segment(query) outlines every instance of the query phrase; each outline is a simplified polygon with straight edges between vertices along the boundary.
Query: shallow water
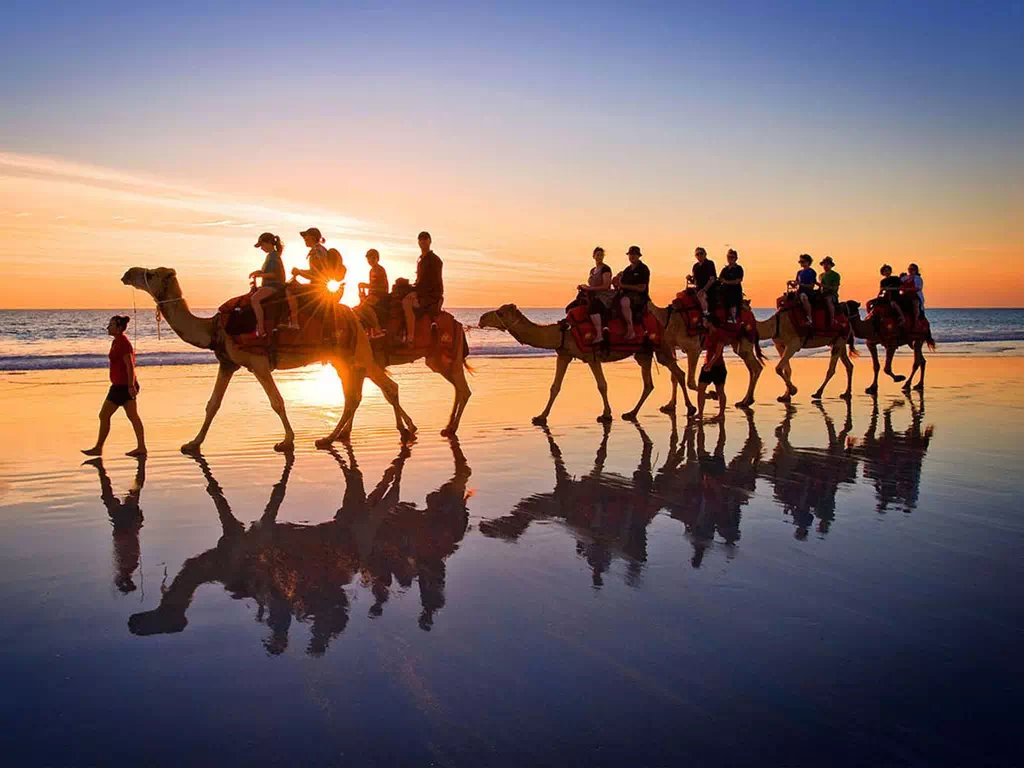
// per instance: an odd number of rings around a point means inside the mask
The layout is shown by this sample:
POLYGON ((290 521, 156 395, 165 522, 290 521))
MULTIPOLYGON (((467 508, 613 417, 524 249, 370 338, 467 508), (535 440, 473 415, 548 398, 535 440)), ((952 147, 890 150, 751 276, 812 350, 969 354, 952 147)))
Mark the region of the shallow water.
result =
MULTIPOLYGON (((237 376, 200 459, 177 452, 198 426, 214 371, 206 365, 148 369, 140 402, 152 451, 144 466, 119 454, 130 447, 130 429, 119 415, 102 465, 81 465, 76 449, 90 443, 104 371, 55 371, 1 376, 0 571, 4 754, 12 764, 341 763, 360 765, 663 765, 667 764, 852 765, 1017 764, 1016 746, 1007 723, 1020 699, 1024 525, 1017 504, 1024 360, 950 357, 930 363, 928 392, 906 396, 886 381, 877 400, 857 394, 849 407, 831 393, 819 408, 807 401, 824 363, 810 358, 794 366, 801 392, 793 408, 774 403, 779 381, 766 371, 754 412, 729 411, 725 425, 688 426, 656 411, 668 393, 664 371, 638 425, 617 421, 607 430, 593 421, 600 404, 586 367, 572 367, 547 432, 528 423, 546 400, 551 360, 480 360, 459 443, 438 437, 450 406, 450 387, 417 365, 395 370, 405 405, 422 427, 415 443, 402 447, 379 392, 368 386, 352 443, 328 454, 310 446, 340 416, 340 388, 328 368, 279 376, 300 444, 292 459, 269 450, 281 429, 252 378, 237 376)), ((606 366, 615 412, 627 411, 641 388, 635 364, 606 366)), ((738 400, 744 370, 730 364, 729 395, 738 400)), ((855 384, 862 391, 868 365, 860 361, 855 384)))

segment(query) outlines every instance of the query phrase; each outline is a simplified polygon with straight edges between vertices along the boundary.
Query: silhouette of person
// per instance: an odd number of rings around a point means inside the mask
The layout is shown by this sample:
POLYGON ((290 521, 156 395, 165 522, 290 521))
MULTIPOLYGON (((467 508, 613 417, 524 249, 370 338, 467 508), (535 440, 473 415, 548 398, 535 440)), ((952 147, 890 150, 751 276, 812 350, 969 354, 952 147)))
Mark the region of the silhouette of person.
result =
POLYGON ((83 462, 96 468, 98 472, 101 491, 101 498, 107 510, 112 526, 114 569, 114 584, 122 594, 127 594, 138 589, 133 579, 135 572, 139 569, 141 554, 139 539, 144 517, 140 505, 141 492, 145 482, 145 472, 146 460, 145 456, 135 457, 138 463, 134 480, 128 492, 122 500, 115 496, 112 484, 100 457, 83 462))

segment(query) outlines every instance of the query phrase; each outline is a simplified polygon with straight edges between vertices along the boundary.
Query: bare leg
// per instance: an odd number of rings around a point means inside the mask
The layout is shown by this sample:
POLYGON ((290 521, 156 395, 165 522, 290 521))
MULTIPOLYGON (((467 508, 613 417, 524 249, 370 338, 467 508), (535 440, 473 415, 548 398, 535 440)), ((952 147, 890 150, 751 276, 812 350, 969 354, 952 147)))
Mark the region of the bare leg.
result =
POLYGON ((622 297, 620 300, 620 307, 622 316, 626 326, 626 340, 633 340, 636 336, 633 325, 633 317, 630 302, 627 297, 622 297))
POLYGON ((279 417, 285 432, 284 440, 274 446, 275 450, 280 452, 291 450, 294 446, 294 433, 287 416, 284 401, 275 383, 268 362, 262 360, 253 365, 252 371, 266 392, 272 408, 279 417))
POLYGON ((133 427, 137 441, 137 447, 133 450, 127 453, 128 456, 137 457, 145 456, 147 452, 145 441, 144 426, 138 412, 137 400, 130 400, 124 404, 124 409, 129 420, 133 427))
POLYGON ((568 366, 572 360, 572 357, 566 354, 558 354, 556 362, 556 369, 555 376, 550 388, 550 393, 548 402, 542 413, 532 419, 532 423, 536 425, 542 425, 546 424, 548 416, 552 408, 553 404, 559 393, 568 366))
POLYGON ((706 401, 706 394, 707 384, 703 383, 700 383, 697 391, 697 407, 696 420, 703 420, 704 409, 706 401))
POLYGON ((266 335, 264 311, 261 303, 263 299, 273 294, 273 289, 260 287, 252 296, 251 303, 257 324, 257 331, 258 335, 266 335))
POLYGON ((801 303, 805 311, 808 320, 808 324, 812 324, 812 314, 810 302, 809 298, 806 293, 800 292, 799 295, 801 303))
POLYGON ((724 423, 726 406, 727 406, 727 398, 725 388, 725 384, 724 382, 718 386, 719 408, 719 413, 715 419, 724 423))
POLYGON ((297 299, 291 290, 286 290, 286 296, 289 308, 289 315, 290 317, 288 327, 294 329, 300 329, 297 299))
POLYGON ((602 415, 598 417, 597 422, 609 422, 613 419, 607 395, 607 384, 600 362, 593 361, 589 363, 593 375, 597 384, 598 390, 603 400, 604 408, 602 415))
POLYGON ((643 382, 643 390, 639 400, 634 408, 629 412, 622 415, 622 419, 631 421, 636 419, 637 414, 643 404, 654 388, 651 370, 653 359, 651 355, 637 355, 635 358, 641 367, 643 382))
POLYGON ((101 455, 103 446, 109 434, 112 414, 117 410, 118 406, 109 400, 105 399, 101 407, 99 414, 99 429, 96 443, 92 448, 83 450, 82 453, 88 456, 97 456, 101 455))
POLYGON ((402 301, 402 305, 405 321, 407 346, 412 346, 414 341, 415 323, 415 317, 414 308, 418 305, 416 293, 413 292, 406 295, 402 301))
POLYGON ((192 453, 198 451, 204 441, 212 422, 222 403, 227 388, 238 367, 233 364, 227 364, 221 363, 214 388, 206 406, 206 415, 202 426, 194 439, 180 448, 183 453, 192 453))
POLYGON ((603 322, 600 314, 595 313, 589 316, 595 330, 595 341, 601 341, 603 337, 603 322))

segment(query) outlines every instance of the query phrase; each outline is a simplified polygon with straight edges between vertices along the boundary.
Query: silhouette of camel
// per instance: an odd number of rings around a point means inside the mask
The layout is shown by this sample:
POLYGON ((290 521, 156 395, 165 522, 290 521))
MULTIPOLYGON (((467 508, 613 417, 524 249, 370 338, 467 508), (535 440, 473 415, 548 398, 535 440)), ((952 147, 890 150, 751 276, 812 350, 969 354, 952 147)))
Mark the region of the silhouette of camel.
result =
POLYGON ((315 526, 276 522, 294 460, 292 453, 285 454, 285 467, 260 520, 247 529, 234 515, 205 458, 194 456, 208 482, 207 490, 217 509, 223 533, 215 547, 186 561, 156 609, 130 616, 129 629, 136 636, 183 631, 187 623, 186 612, 197 588, 206 583, 220 582, 235 598, 253 598, 258 605, 257 618, 272 630, 264 645, 271 656, 286 651, 291 618, 311 624, 311 639, 306 653, 316 656, 325 653, 331 641, 345 630, 351 605, 345 589, 358 573, 376 597, 369 615, 380 616, 393 581, 410 588, 414 579, 419 582, 422 609, 418 624, 423 630, 431 629, 436 612, 444 606, 445 559, 456 551, 468 527, 467 484, 471 471, 456 439, 449 440, 456 466, 452 478, 427 496, 425 510, 400 500, 400 478, 411 449, 405 444, 374 490, 368 496, 350 445, 347 459, 332 451, 347 481, 343 504, 332 520, 315 526))
POLYGON ((121 593, 127 594, 137 589, 133 577, 140 564, 140 543, 139 538, 144 518, 140 503, 141 492, 145 482, 146 456, 137 457, 137 468, 133 483, 123 500, 117 498, 114 494, 112 484, 100 457, 86 461, 83 465, 89 465, 97 468, 101 490, 101 498, 107 510, 112 526, 114 569, 114 584, 121 593))

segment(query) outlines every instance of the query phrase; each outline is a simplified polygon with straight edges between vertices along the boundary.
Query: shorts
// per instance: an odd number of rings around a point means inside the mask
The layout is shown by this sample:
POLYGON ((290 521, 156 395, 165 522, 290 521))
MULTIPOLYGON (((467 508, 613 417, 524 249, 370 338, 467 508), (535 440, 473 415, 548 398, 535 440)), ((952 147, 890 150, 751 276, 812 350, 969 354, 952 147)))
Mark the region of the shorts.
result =
POLYGON ((727 377, 727 367, 723 364, 721 365, 715 365, 709 370, 705 370, 702 366, 698 381, 702 384, 712 384, 718 386, 724 385, 727 377))
POLYGON ((129 387, 126 385, 110 385, 106 399, 119 407, 124 405, 130 401, 137 399, 129 393, 129 387))
POLYGON ((616 297, 616 304, 620 304, 622 298, 628 298, 632 313, 642 313, 649 302, 649 298, 634 291, 620 291, 616 297))

